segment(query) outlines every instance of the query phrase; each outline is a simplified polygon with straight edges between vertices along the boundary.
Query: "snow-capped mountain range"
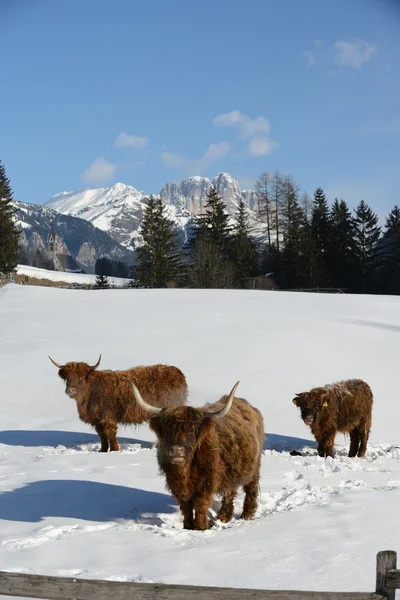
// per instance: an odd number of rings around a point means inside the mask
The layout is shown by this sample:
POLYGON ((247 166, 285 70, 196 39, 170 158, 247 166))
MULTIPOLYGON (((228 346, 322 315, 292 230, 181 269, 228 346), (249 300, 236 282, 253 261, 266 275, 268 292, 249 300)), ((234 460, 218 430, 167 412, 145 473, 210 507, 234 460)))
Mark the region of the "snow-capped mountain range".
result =
MULTIPOLYGON (((149 194, 122 183, 117 183, 110 188, 90 189, 84 189, 72 192, 62 192, 56 195, 47 202, 45 206, 65 215, 75 216, 88 221, 101 230, 108 233, 114 240, 128 248, 134 248, 140 241, 140 228, 149 194)), ((169 218, 175 222, 178 228, 184 232, 192 214, 200 213, 205 203, 208 190, 213 184, 226 205, 228 212, 233 220, 239 202, 242 198, 253 212, 255 204, 255 191, 240 191, 238 182, 227 173, 219 173, 212 181, 205 177, 191 177, 179 183, 168 183, 157 196, 161 198, 166 205, 169 218)))
POLYGON ((88 221, 69 215, 65 215, 44 206, 13 201, 14 215, 17 225, 21 231, 19 241, 21 249, 21 255, 26 257, 28 252, 32 255, 38 252, 45 256, 49 250, 48 237, 54 226, 56 230, 56 237, 55 241, 56 251, 62 254, 71 255, 86 272, 91 272, 97 259, 104 256, 116 261, 122 261, 132 265, 134 258, 134 252, 118 243, 105 231, 101 231, 88 221))
MULTIPOLYGON (((103 256, 133 264, 135 255, 134 249, 141 243, 141 225, 149 194, 122 183, 118 183, 109 188, 86 189, 70 192, 60 192, 43 205, 33 205, 17 201, 13 202, 16 222, 21 229, 20 244, 26 255, 38 252, 45 255, 48 250, 48 237, 51 230, 55 227, 57 251, 63 254, 69 254, 87 271, 93 270, 96 260, 103 256)), ((156 197, 160 197, 166 205, 169 218, 173 221, 184 240, 186 236, 187 226, 193 214, 200 213, 205 204, 208 191, 213 184, 226 205, 231 221, 235 222, 235 214, 240 200, 243 199, 249 207, 250 217, 258 230, 255 213, 256 196, 254 191, 241 191, 238 182, 227 173, 219 173, 212 181, 205 177, 191 177, 179 183, 168 183, 156 197)))

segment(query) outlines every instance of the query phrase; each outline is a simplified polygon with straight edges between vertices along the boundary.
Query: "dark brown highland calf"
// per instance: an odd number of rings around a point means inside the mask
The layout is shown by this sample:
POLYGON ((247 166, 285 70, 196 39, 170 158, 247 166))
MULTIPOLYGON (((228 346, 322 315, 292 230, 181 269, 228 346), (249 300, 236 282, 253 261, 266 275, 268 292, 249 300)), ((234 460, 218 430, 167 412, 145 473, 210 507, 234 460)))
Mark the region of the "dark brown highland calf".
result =
POLYGON ((318 454, 323 457, 334 457, 333 449, 335 436, 337 432, 350 434, 350 442, 349 457, 361 457, 365 455, 372 419, 373 394, 368 384, 360 379, 350 379, 321 387, 317 387, 308 392, 296 394, 293 403, 300 408, 302 418, 305 424, 309 426, 318 443, 318 454))
POLYGON ((119 447, 116 437, 118 424, 140 424, 148 420, 149 414, 136 403, 127 379, 133 381, 142 388, 145 400, 155 406, 162 407, 173 405, 182 405, 186 403, 188 394, 188 389, 185 377, 177 367, 158 364, 150 366, 140 366, 122 371, 102 370, 97 371, 101 358, 101 354, 98 361, 93 367, 84 362, 69 362, 64 365, 59 364, 49 357, 53 364, 59 368, 58 376, 66 382, 65 393, 76 401, 78 413, 81 420, 95 428, 101 440, 101 447, 100 452, 118 451, 119 447))
POLYGON ((233 388, 229 396, 224 396, 216 403, 199 408, 187 407, 172 407, 163 409, 148 405, 143 399, 135 384, 131 382, 132 389, 138 404, 152 415, 148 425, 156 433, 158 440, 157 457, 160 470, 166 477, 167 487, 179 503, 184 520, 183 525, 185 529, 205 530, 209 527, 208 510, 212 503, 215 494, 222 495, 222 502, 217 518, 224 523, 232 520, 234 509, 234 499, 241 485, 245 493, 244 504, 241 519, 253 519, 258 505, 259 475, 264 436, 263 419, 261 413, 246 400, 233 397, 239 382, 233 388))

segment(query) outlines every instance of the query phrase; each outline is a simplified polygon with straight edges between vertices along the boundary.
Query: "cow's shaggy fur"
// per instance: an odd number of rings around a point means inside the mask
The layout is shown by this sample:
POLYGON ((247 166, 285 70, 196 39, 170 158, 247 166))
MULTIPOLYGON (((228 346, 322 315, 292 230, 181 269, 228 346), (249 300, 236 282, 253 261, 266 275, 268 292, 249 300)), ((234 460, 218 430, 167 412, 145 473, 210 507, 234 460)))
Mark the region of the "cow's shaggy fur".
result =
POLYGON ((259 475, 264 436, 264 428, 262 414, 245 399, 235 398, 228 413, 220 418, 216 418, 211 414, 224 408, 229 396, 224 396, 216 403, 199 408, 185 406, 165 408, 157 415, 151 417, 149 425, 158 438, 157 455, 160 472, 165 475, 167 487, 179 503, 186 529, 206 530, 209 526, 208 510, 217 494, 222 496, 222 503, 218 515, 219 520, 226 523, 233 518, 234 499, 241 485, 245 493, 244 504, 241 519, 252 519, 258 507, 259 475))
POLYGON ((182 405, 186 403, 188 394, 188 388, 184 374, 177 367, 159 364, 150 366, 138 366, 124 371, 98 370, 84 362, 68 362, 59 369, 59 377, 66 382, 65 393, 76 401, 79 418, 84 422, 94 427, 101 439, 101 452, 118 451, 119 447, 116 436, 118 424, 140 424, 147 420, 149 415, 135 401, 131 387, 124 378, 128 378, 141 388, 144 397, 149 404, 161 407, 166 407, 172 405, 182 405))
POLYGON ((294 404, 299 407, 303 421, 309 426, 318 443, 318 455, 325 457, 334 457, 334 440, 337 432, 350 433, 350 442, 349 457, 361 457, 365 455, 372 419, 373 394, 369 385, 361 379, 350 379, 321 387, 317 387, 308 392, 299 393, 293 400, 294 404))

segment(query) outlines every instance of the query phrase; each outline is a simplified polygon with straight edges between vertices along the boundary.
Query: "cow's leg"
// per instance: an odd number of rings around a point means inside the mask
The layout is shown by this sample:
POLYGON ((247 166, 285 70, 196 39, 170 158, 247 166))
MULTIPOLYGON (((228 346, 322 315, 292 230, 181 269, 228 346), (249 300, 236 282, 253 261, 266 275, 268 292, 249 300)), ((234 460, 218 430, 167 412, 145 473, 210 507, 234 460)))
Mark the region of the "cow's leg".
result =
POLYGON ((224 523, 228 522, 232 519, 234 510, 234 506, 233 502, 237 492, 236 489, 222 496, 222 503, 217 517, 220 521, 224 523))
POLYGON ((259 478, 257 475, 257 478, 249 483, 243 486, 243 489, 245 493, 245 497, 244 502, 241 518, 247 520, 252 519, 256 512, 258 505, 259 483, 259 478))
POLYGON ((117 424, 112 422, 108 423, 103 424, 105 434, 107 437, 109 441, 110 447, 110 451, 119 451, 119 446, 116 438, 117 430, 117 424))
POLYGON ((360 437, 360 446, 358 452, 358 457, 364 457, 366 452, 367 444, 369 436, 371 425, 371 418, 368 414, 368 417, 359 425, 360 437))
POLYGON ((317 452, 320 457, 325 457, 325 435, 321 435, 323 436, 316 436, 316 440, 318 444, 317 452))
POLYGON ((351 431, 350 432, 350 448, 349 450, 348 457, 354 457, 356 456, 359 449, 360 439, 360 432, 357 426, 351 431))
POLYGON ((100 424, 95 426, 96 432, 97 432, 99 436, 101 441, 101 445, 100 452, 107 452, 109 448, 109 444, 107 436, 105 434, 103 425, 100 425, 100 424))
POLYGON ((325 437, 325 456, 328 457, 334 458, 334 449, 333 451, 334 446, 335 432, 328 432, 325 437))
POLYGON ((184 529, 193 529, 194 525, 193 512, 193 505, 192 501, 181 501, 180 504, 180 509, 184 519, 183 525, 184 529))
POLYGON ((208 510, 212 503, 213 499, 213 494, 206 494, 196 497, 193 504, 195 515, 193 526, 194 530, 205 530, 209 528, 211 524, 208 515, 208 510))

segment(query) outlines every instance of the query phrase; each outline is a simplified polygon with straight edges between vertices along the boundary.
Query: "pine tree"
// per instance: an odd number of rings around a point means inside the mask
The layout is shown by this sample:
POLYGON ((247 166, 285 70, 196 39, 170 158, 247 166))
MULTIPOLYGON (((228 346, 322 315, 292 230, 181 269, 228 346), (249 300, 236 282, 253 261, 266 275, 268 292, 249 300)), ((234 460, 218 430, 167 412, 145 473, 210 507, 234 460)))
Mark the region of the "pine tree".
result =
POLYGON ((257 275, 258 271, 258 260, 255 242, 251 236, 251 230, 248 212, 246 205, 243 200, 240 200, 236 216, 236 223, 233 236, 233 260, 235 267, 235 275, 237 286, 244 287, 244 279, 257 275))
POLYGON ((292 288, 300 287, 306 285, 307 277, 304 273, 307 271, 306 264, 307 257, 305 240, 306 230, 306 222, 301 209, 288 227, 285 236, 285 244, 281 255, 281 270, 280 277, 277 278, 277 282, 281 287, 292 288))
POLYGON ((178 234, 173 223, 166 215, 166 208, 161 199, 156 199, 151 196, 146 207, 142 225, 142 231, 143 245, 137 248, 136 277, 138 284, 150 287, 165 287, 168 281, 174 280, 179 275, 180 257, 180 252, 178 234))
POLYGON ((328 268, 328 252, 331 238, 329 209, 325 194, 322 188, 318 187, 315 191, 311 219, 311 233, 316 256, 312 259, 315 263, 314 276, 314 285, 323 286, 328 284, 330 280, 328 268))
POLYGON ((12 191, 9 179, 7 178, 4 165, 0 162, 0 273, 8 274, 15 270, 18 263, 19 253, 18 241, 19 237, 19 232, 13 220, 12 197, 12 191))
POLYGON ((300 230, 299 237, 299 248, 300 248, 298 264, 298 278, 300 287, 319 287, 324 280, 326 271, 317 251, 316 241, 313 235, 310 222, 305 218, 304 225, 300 230))
POLYGON ((213 185, 207 193, 207 199, 205 205, 205 215, 201 218, 200 225, 200 230, 204 229, 207 233, 207 237, 212 240, 223 253, 228 254, 231 235, 231 227, 229 224, 229 216, 226 210, 226 206, 218 195, 216 188, 213 185))
POLYGON ((390 235, 398 235, 400 231, 400 209, 398 205, 396 205, 389 214, 386 219, 385 228, 385 234, 390 235))
POLYGON ((354 224, 351 213, 345 201, 340 201, 336 198, 332 206, 330 213, 330 226, 329 239, 330 245, 328 249, 327 260, 332 279, 333 286, 342 287, 349 289, 354 288, 355 265, 355 246, 354 235, 355 233, 354 224))
POLYGON ((374 258, 376 250, 381 233, 381 229, 378 225, 378 217, 364 201, 363 199, 354 211, 355 215, 353 219, 354 225, 354 237, 356 264, 356 290, 365 293, 371 290, 373 275, 374 258))
POLYGON ((392 294, 400 294, 400 208, 396 205, 389 214, 386 219, 385 230, 383 236, 379 242, 376 251, 376 261, 377 271, 376 276, 378 283, 380 292, 392 294))
POLYGON ((95 281, 94 288, 97 289, 109 289, 110 286, 109 281, 107 275, 102 274, 98 274, 95 281))
POLYGON ((232 244, 232 229, 229 223, 229 216, 226 211, 226 206, 218 195, 216 188, 212 186, 208 192, 203 214, 192 220, 190 231, 191 237, 188 243, 190 254, 188 262, 188 278, 190 286, 198 288, 219 288, 234 287, 234 267, 231 261, 233 249, 232 244))

